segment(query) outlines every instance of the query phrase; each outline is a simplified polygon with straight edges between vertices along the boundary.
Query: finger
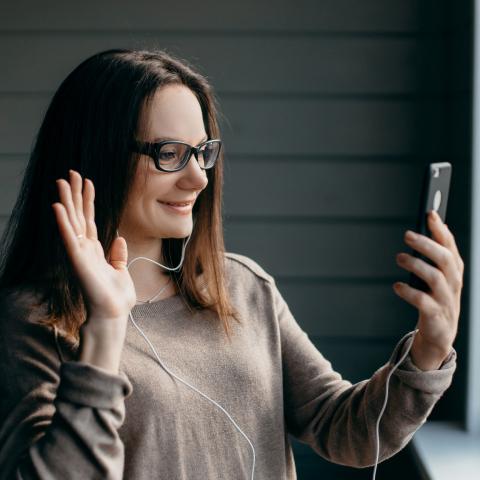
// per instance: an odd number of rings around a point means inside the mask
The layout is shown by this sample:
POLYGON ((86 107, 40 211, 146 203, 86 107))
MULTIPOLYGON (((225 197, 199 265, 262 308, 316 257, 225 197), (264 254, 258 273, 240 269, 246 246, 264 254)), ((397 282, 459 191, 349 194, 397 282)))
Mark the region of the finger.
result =
POLYGON ((69 169, 73 204, 76 212, 78 221, 81 229, 81 233, 85 232, 86 228, 84 215, 83 210, 82 178, 78 171, 70 170, 69 169))
POLYGON ((451 296, 451 292, 447 280, 442 272, 437 268, 429 264, 423 260, 406 253, 401 253, 397 255, 397 264, 408 271, 412 272, 427 283, 431 290, 431 295, 440 303, 447 301, 451 296))
POLYGON ((62 179, 56 180, 59 192, 60 200, 66 211, 67 216, 72 228, 76 235, 82 233, 83 233, 79 224, 72 198, 71 192, 70 185, 66 180, 62 179))
POLYGON ((126 240, 122 237, 116 237, 113 241, 111 246, 109 258, 109 262, 115 269, 120 270, 127 268, 127 264, 128 254, 126 240))
POLYGON ((97 231, 95 221, 95 216, 94 199, 95 195, 94 186, 93 182, 89 179, 85 178, 84 192, 83 201, 83 207, 86 225, 86 236, 93 239, 98 240, 97 231))
POLYGON ((433 316, 438 309, 438 307, 434 299, 428 294, 420 290, 414 288, 402 282, 396 282, 393 286, 395 293, 402 298, 408 303, 416 307, 419 311, 428 316, 432 315, 433 316))
POLYGON ((79 240, 76 236, 76 234, 72 226, 65 207, 62 203, 58 202, 52 203, 52 205, 59 230, 62 239, 68 254, 73 259, 73 253, 78 246, 79 240))
POLYGON ((458 267, 462 266, 463 262, 455 240, 454 236, 447 226, 442 220, 436 211, 432 210, 428 216, 428 220, 429 228, 432 233, 432 237, 439 243, 443 245, 447 248, 451 250, 457 260, 458 267))
POLYGON ((464 269, 464 263, 460 253, 459 252, 453 233, 449 229, 448 225, 445 224, 446 229, 447 227, 448 233, 451 237, 451 245, 454 252, 457 263, 457 265, 462 275, 463 275, 464 269))
POLYGON ((448 282, 453 288, 458 288, 459 284, 461 281, 461 274, 458 268, 457 262, 452 251, 430 238, 424 235, 417 234, 408 230, 405 235, 405 242, 412 248, 433 261, 438 268, 442 271, 448 282))

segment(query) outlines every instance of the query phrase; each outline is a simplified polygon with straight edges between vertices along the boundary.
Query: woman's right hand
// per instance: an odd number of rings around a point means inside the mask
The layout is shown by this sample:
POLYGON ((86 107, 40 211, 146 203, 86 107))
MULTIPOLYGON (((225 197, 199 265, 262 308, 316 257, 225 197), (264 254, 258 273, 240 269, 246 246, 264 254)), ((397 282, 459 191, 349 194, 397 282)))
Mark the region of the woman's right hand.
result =
POLYGON ((96 225, 94 219, 94 198, 95 194, 93 182, 89 179, 85 179, 82 192, 82 176, 77 172, 70 169, 70 183, 63 179, 56 180, 61 202, 52 203, 61 236, 69 258, 74 268, 83 292, 89 319, 95 318, 102 319, 127 319, 130 311, 136 303, 136 293, 132 279, 127 269, 128 254, 126 240, 122 237, 116 237, 112 244, 107 262, 102 245, 98 239, 96 225), (79 234, 83 234, 83 238, 77 238, 79 234))

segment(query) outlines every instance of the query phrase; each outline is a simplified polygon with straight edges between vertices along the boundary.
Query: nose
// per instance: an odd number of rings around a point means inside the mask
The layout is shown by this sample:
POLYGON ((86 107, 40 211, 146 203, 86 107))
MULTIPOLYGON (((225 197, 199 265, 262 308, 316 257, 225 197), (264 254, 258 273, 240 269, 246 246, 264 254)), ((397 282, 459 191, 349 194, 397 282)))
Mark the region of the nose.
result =
POLYGON ((201 189, 205 188, 208 182, 206 171, 200 168, 200 166, 193 152, 184 168, 180 172, 185 182, 191 184, 190 188, 201 189))

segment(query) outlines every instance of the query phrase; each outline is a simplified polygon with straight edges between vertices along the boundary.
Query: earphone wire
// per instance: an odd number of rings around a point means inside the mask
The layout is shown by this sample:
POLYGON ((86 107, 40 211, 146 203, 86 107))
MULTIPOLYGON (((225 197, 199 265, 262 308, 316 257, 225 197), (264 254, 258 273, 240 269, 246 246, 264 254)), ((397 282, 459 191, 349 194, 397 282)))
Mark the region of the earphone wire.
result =
MULTIPOLYGON (((134 326, 142 336, 153 352, 159 364, 171 375, 178 380, 198 393, 219 408, 228 418, 243 437, 245 438, 252 450, 253 458, 251 477, 251 480, 254 480, 255 458, 255 448, 250 440, 227 411, 218 403, 189 383, 176 375, 162 362, 155 348, 147 336, 137 324, 133 318, 131 311, 130 310, 129 316, 134 326)), ((177 267, 173 268, 166 266, 146 257, 135 257, 127 266, 127 271, 133 263, 139 259, 143 259, 151 262, 166 269, 173 271, 179 270, 183 264, 186 246, 191 238, 191 233, 182 247, 182 253, 180 262, 177 267)))
MULTIPOLYGON (((379 461, 380 451, 380 439, 379 428, 380 422, 386 408, 388 400, 389 389, 389 385, 391 377, 395 371, 405 359, 410 352, 413 342, 413 340, 401 357, 393 366, 389 372, 387 376, 385 390, 385 395, 383 404, 376 422, 375 429, 375 462, 372 475, 372 480, 375 480, 379 461)), ((414 331, 409 332, 403 336, 399 343, 401 346, 403 343, 407 338, 414 337, 419 330, 415 329, 414 331)), ((392 354, 395 355, 396 351, 392 354)))

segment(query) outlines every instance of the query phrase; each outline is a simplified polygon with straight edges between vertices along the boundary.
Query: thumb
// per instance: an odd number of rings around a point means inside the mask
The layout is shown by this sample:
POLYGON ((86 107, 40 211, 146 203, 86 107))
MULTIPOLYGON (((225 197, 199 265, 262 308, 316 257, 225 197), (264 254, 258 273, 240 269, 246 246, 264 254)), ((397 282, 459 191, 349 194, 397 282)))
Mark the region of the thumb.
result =
POLYGON ((116 237, 113 241, 111 246, 109 259, 109 263, 117 270, 127 269, 128 250, 126 242, 123 237, 116 237))

